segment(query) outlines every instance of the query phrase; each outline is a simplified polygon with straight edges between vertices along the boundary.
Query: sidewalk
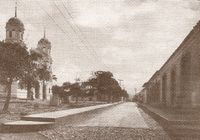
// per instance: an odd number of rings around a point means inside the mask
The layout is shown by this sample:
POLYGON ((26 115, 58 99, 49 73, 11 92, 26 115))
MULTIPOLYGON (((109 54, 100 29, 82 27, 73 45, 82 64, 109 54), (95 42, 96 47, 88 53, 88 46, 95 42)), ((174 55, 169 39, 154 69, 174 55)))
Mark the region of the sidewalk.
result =
POLYGON ((112 104, 107 104, 92 106, 79 108, 64 110, 52 112, 49 112, 37 114, 28 115, 21 118, 22 120, 33 121, 45 121, 58 122, 62 121, 66 117, 73 115, 80 114, 80 113, 84 113, 94 110, 108 107, 119 103, 114 103, 112 104))
POLYGON ((154 119, 160 123, 163 127, 167 131, 173 136, 178 137, 183 136, 181 137, 186 137, 190 138, 191 137, 200 138, 200 113, 197 111, 191 112, 193 111, 186 112, 188 111, 183 112, 179 111, 176 109, 165 108, 153 107, 149 105, 145 104, 138 104, 142 109, 151 115, 154 119))
POLYGON ((12 122, 8 122, 3 124, 3 129, 1 129, 5 132, 26 132, 43 130, 47 129, 52 128, 56 125, 65 123, 73 120, 76 119, 77 116, 84 115, 90 112, 95 111, 109 107, 119 104, 120 103, 114 103, 112 104, 107 104, 92 106, 66 110, 50 112, 35 114, 29 115, 22 117, 21 116, 21 120, 12 122))
POLYGON ((138 104, 141 106, 145 108, 149 111, 153 113, 161 118, 162 118, 166 121, 168 121, 168 123, 179 122, 184 122, 182 123, 190 122, 194 122, 192 121, 199 122, 200 120, 200 113, 196 111, 186 111, 188 110, 181 112, 180 110, 171 108, 163 108, 153 107, 149 105, 145 104, 138 104))

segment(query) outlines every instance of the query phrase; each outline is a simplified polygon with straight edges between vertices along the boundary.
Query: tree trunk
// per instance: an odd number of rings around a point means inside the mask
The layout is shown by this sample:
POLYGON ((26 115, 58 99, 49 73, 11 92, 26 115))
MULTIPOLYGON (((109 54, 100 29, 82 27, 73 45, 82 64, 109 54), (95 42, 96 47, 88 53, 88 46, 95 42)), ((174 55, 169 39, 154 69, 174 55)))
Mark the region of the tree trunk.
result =
POLYGON ((76 96, 76 103, 78 103, 78 96, 76 96))
POLYGON ((112 101, 111 95, 108 95, 108 103, 111 103, 112 101))
POLYGON ((6 87, 7 91, 7 95, 6 99, 2 112, 5 113, 8 111, 10 101, 11 97, 11 88, 13 80, 14 79, 10 79, 7 84, 6 87))
POLYGON ((69 101, 69 96, 65 95, 67 96, 64 96, 64 103, 67 103, 68 105, 69 101))
POLYGON ((31 88, 32 88, 31 85, 31 83, 29 81, 27 84, 27 99, 29 99, 33 100, 33 92, 31 88))
POLYGON ((37 82, 35 86, 35 98, 38 99, 39 99, 40 95, 40 86, 38 82, 37 82))
POLYGON ((76 93, 76 103, 78 103, 78 93, 76 93))
POLYGON ((46 94, 46 85, 44 80, 43 83, 43 100, 46 100, 47 99, 46 94))

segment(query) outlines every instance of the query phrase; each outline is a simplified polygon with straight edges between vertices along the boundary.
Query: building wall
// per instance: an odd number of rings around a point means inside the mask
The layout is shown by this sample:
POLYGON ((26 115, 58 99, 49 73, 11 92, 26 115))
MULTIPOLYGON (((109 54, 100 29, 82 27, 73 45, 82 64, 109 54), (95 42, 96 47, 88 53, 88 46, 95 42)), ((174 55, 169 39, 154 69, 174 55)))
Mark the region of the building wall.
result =
POLYGON ((198 23, 198 25, 194 27, 194 28, 186 38, 180 46, 172 55, 168 60, 161 68, 157 73, 155 73, 145 86, 147 90, 147 95, 150 94, 152 95, 146 97, 149 98, 154 95, 148 90, 155 86, 155 80, 157 80, 160 84, 160 92, 159 97, 159 101, 157 102, 169 107, 178 106, 180 105, 186 107, 192 107, 199 106, 200 104, 200 26, 198 23))

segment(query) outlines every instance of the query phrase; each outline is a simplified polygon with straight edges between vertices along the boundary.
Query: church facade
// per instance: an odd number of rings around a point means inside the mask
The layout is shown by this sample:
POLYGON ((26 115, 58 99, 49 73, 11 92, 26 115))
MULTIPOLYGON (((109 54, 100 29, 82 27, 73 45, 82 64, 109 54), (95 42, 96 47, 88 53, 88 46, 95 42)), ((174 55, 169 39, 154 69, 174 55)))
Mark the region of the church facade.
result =
MULTIPOLYGON (((44 32, 44 37, 39 40, 36 48, 31 50, 37 51, 37 53, 41 54, 42 57, 36 62, 38 68, 46 67, 46 68, 50 73, 50 79, 45 81, 40 80, 38 76, 38 85, 36 85, 34 89, 32 89, 33 95, 34 93, 33 97, 40 99, 43 99, 44 97, 42 95, 44 88, 42 88, 44 84, 45 85, 45 89, 46 95, 45 99, 50 99, 51 94, 52 80, 52 67, 51 48, 51 43, 46 37, 45 33, 44 32)), ((23 40, 24 32, 25 30, 23 22, 17 17, 17 6, 15 9, 15 16, 9 19, 7 23, 6 24, 6 37, 4 41, 4 42, 11 43, 20 43, 23 48, 23 46, 25 47, 26 46, 23 40)), ((19 81, 14 81, 12 85, 12 91, 11 96, 14 98, 27 98, 27 90, 22 88, 19 83, 19 81)), ((5 87, 4 85, 0 85, 0 95, 5 96, 5 87)))
POLYGON ((48 80, 40 80, 40 76, 38 76, 38 78, 40 82, 35 87, 34 93, 36 98, 43 98, 50 99, 50 95, 52 94, 51 87, 52 89, 52 65, 51 48, 51 42, 46 38, 46 34, 44 30, 44 37, 39 40, 38 43, 37 48, 36 48, 31 51, 34 51, 41 55, 42 56, 39 60, 34 63, 36 63, 38 68, 41 69, 45 68, 50 74, 49 76, 50 76, 48 80), (45 95, 43 94, 45 91, 45 95))
POLYGON ((200 22, 198 22, 196 26, 194 26, 192 30, 184 40, 181 44, 164 64, 143 86, 144 89, 138 94, 142 97, 142 102, 149 104, 163 105, 169 107, 176 107, 191 108, 195 107, 200 106, 200 22))

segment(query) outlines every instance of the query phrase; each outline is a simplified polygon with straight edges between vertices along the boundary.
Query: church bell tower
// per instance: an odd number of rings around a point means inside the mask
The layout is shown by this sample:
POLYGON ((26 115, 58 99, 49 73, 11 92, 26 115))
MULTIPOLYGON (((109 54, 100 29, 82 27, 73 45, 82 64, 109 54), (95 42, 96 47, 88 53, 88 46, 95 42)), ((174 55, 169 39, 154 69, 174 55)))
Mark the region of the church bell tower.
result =
POLYGON ((15 8, 15 16, 9 19, 7 23, 6 24, 6 37, 5 42, 16 43, 24 42, 23 41, 24 30, 24 25, 22 21, 21 20, 17 18, 17 3, 16 1, 15 8))

